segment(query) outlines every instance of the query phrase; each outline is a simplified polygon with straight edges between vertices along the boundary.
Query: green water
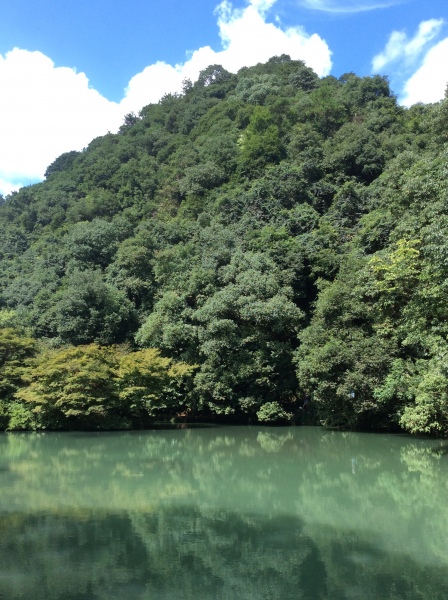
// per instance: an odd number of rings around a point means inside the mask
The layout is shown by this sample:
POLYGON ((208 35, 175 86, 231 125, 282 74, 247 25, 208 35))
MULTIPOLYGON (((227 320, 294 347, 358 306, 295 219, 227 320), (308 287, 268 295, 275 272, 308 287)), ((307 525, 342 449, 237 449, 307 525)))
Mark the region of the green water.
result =
POLYGON ((448 591, 448 447, 445 442, 411 439, 407 437, 331 432, 318 428, 215 427, 180 430, 86 434, 82 433, 0 434, 0 599, 5 600, 176 599, 218 600, 409 599, 446 600, 448 591))

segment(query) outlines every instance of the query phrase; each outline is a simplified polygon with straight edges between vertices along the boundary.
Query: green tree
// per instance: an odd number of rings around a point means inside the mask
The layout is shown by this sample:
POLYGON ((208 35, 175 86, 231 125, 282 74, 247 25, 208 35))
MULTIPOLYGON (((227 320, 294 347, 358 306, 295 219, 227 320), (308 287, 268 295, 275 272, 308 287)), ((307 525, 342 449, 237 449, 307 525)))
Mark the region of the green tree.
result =
POLYGON ((268 108, 256 106, 250 118, 249 124, 238 141, 241 151, 239 162, 242 173, 256 175, 269 163, 274 163, 279 162, 283 155, 283 149, 278 128, 273 122, 273 118, 268 108))
POLYGON ((300 386, 312 401, 322 422, 327 425, 349 428, 374 429, 383 424, 390 427, 396 426, 398 421, 398 411, 393 398, 380 398, 375 396, 376 389, 383 381, 397 352, 396 339, 387 335, 387 331, 377 328, 372 303, 374 295, 372 278, 365 258, 351 254, 345 261, 338 275, 333 282, 322 283, 311 325, 300 334, 301 344, 296 356, 300 386))
POLYGON ((288 404, 294 401, 296 382, 292 365, 292 352, 303 315, 292 301, 292 290, 283 280, 282 271, 272 260, 260 253, 236 251, 228 263, 220 268, 220 287, 205 286, 206 294, 196 295, 196 302, 186 295, 174 291, 166 292, 138 334, 138 340, 144 345, 157 346, 169 352, 184 355, 200 365, 194 380, 195 392, 204 411, 217 415, 231 415, 254 416, 264 402, 276 400, 288 404))
POLYGON ((38 428, 49 429, 111 429, 129 426, 129 422, 123 418, 118 394, 117 383, 119 362, 116 349, 112 347, 103 347, 94 344, 87 346, 81 346, 57 350, 47 350, 40 354, 24 376, 27 385, 16 393, 16 398, 26 406, 31 407, 38 420, 38 428))
POLYGON ((13 429, 33 428, 40 429, 123 429, 145 426, 155 417, 170 417, 181 411, 188 409, 186 391, 187 380, 191 377, 194 367, 162 357, 158 351, 153 349, 131 352, 127 349, 114 346, 91 345, 45 350, 29 363, 23 374, 23 380, 26 384, 16 392, 17 405, 31 413, 34 420, 25 423, 13 415, 9 426, 13 429))
POLYGON ((21 416, 26 421, 27 417, 14 400, 14 394, 22 384, 22 377, 24 369, 29 359, 34 356, 37 350, 36 340, 19 333, 16 329, 9 327, 0 327, 0 429, 6 429, 12 416, 18 417, 18 413, 22 413, 21 416))
POLYGON ((151 348, 135 352, 125 353, 120 357, 118 386, 120 400, 132 416, 134 421, 143 424, 147 422, 149 417, 170 418, 178 413, 187 412, 191 409, 187 392, 187 385, 196 367, 192 366, 163 357, 158 350, 151 348))
POLYGON ((134 308, 123 292, 119 290, 113 285, 106 283, 100 271, 96 270, 77 271, 77 270, 67 277, 67 284, 58 295, 58 299, 50 315, 56 333, 62 341, 75 344, 84 344, 94 341, 103 344, 108 344, 121 342, 128 338, 136 326, 136 318, 134 308))

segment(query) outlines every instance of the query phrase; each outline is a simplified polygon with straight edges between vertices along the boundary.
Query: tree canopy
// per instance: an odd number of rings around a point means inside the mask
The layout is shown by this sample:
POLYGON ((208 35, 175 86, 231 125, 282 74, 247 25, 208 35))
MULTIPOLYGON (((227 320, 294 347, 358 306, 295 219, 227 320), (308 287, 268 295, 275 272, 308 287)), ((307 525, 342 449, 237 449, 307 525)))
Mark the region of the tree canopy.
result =
POLYGON ((401 108, 385 77, 359 77, 352 73, 321 79, 302 62, 282 56, 231 75, 218 64, 206 68, 195 83, 185 81, 183 91, 126 116, 119 132, 95 139, 84 151, 64 153, 48 167, 45 181, 9 195, 0 205, 0 424, 2 428, 136 427, 162 416, 281 423, 317 423, 353 429, 386 429, 445 436, 448 432, 448 306, 446 302, 448 209, 448 97, 436 104, 401 108))

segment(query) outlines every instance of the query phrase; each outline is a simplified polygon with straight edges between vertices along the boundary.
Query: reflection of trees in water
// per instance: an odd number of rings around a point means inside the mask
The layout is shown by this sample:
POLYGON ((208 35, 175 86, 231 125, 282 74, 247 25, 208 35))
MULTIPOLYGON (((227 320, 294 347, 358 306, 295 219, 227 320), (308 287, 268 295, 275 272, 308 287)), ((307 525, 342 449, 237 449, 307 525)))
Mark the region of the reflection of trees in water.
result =
POLYGON ((293 440, 293 436, 290 430, 283 434, 276 432, 272 432, 260 431, 257 436, 257 442, 260 444, 261 448, 267 452, 279 452, 282 448, 285 443, 293 440))
POLYGON ((0 598, 16 588, 16 598, 151 598, 292 598, 435 599, 448 597, 444 574, 448 525, 446 501, 448 462, 438 443, 411 439, 401 436, 362 435, 327 431, 317 428, 277 429, 237 427, 200 430, 100 434, 0 435, 0 481, 3 505, 0 522, 0 570, 8 575, 0 580, 0 598), (47 594, 29 595, 51 583, 56 587, 47 594))
MULTIPOLYGON (((190 598, 296 598, 300 588, 301 566, 309 551, 309 541, 301 536, 301 524, 298 519, 288 518, 264 519, 259 516, 243 515, 207 509, 200 510, 182 509, 146 515, 133 515, 132 520, 135 530, 147 548, 148 556, 159 558, 153 564, 157 572, 163 572, 169 564, 176 575, 172 579, 169 573, 162 583, 167 597, 186 597, 182 590, 190 590, 190 598)), ((157 594, 157 586, 153 585, 151 591, 157 594)))
MULTIPOLYGON (((128 585, 129 575, 127 568, 128 561, 134 561, 145 552, 137 536, 130 535, 129 519, 125 517, 90 513, 80 511, 74 514, 39 514, 28 516, 9 515, 3 523, 3 533, 9 534, 0 536, 0 562, 2 573, 0 580, 0 598, 42 600, 112 598, 120 598, 119 591, 122 586, 128 585)), ((136 561, 136 569, 142 571, 136 561)))
POLYGON ((37 599, 153 598, 223 598, 268 599, 297 597, 300 588, 301 566, 309 551, 309 540, 301 539, 300 522, 289 519, 265 521, 257 517, 246 520, 237 515, 212 511, 205 515, 190 509, 167 509, 154 514, 110 515, 87 514, 81 515, 39 515, 23 518, 16 516, 4 523, 0 549, 0 564, 7 577, 0 579, 0 597, 32 600, 37 599), (8 535, 9 526, 13 526, 15 537, 8 535), (18 536, 27 548, 19 549, 18 536))
POLYGON ((428 564, 447 564, 446 543, 448 536, 448 511, 446 501, 448 482, 448 461, 433 449, 438 448, 439 442, 424 440, 415 440, 402 436, 360 435, 352 433, 338 434, 333 431, 322 435, 318 447, 314 449, 313 458, 302 471, 297 489, 297 509, 306 522, 319 523, 349 531, 357 531, 363 538, 379 548, 395 548, 398 553, 405 553, 428 564))
POLYGON ((289 516, 266 518, 256 515, 192 508, 159 507, 155 513, 98 514, 90 511, 77 514, 38 514, 31 516, 10 515, 2 521, 0 543, 0 597, 22 600, 111 600, 115 599, 146 600, 180 598, 184 599, 225 600, 230 599, 265 600, 341 600, 349 598, 360 600, 444 600, 448 593, 445 569, 419 565, 403 555, 384 552, 360 540, 358 534, 332 528, 306 527, 299 518, 289 516))

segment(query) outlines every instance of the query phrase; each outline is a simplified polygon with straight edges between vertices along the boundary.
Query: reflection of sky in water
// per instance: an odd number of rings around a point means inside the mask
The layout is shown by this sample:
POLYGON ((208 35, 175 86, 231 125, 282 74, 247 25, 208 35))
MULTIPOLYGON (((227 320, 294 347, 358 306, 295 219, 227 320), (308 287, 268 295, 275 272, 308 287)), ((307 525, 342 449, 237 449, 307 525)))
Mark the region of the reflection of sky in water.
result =
POLYGON ((31 588, 53 580, 55 594, 67 593, 78 581, 79 592, 69 598, 249 598, 368 598, 447 598, 448 592, 442 573, 447 564, 448 514, 447 504, 448 456, 441 442, 394 436, 328 432, 319 428, 220 427, 207 429, 89 434, 0 434, 0 598, 60 598, 37 595, 31 588), (203 580, 201 595, 193 594, 194 579, 203 580), (260 584, 272 594, 260 595, 260 584), (422 584, 426 595, 414 595, 422 584), (109 583, 101 579, 100 572, 108 573, 109 583), (192 586, 190 596, 183 591, 186 585, 192 586))

